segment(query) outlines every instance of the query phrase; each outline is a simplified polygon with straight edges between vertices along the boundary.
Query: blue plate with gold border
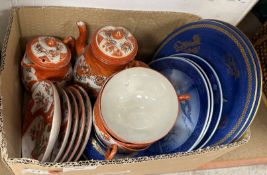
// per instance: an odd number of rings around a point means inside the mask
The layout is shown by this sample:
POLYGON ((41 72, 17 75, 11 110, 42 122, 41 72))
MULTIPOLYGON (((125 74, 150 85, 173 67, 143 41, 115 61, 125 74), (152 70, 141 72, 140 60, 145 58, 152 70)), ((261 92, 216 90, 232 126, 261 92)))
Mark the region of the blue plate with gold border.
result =
POLYGON ((234 141, 239 139, 244 133, 250 125, 252 122, 255 116, 260 104, 262 92, 262 73, 260 63, 256 50, 255 50, 253 45, 250 41, 245 34, 236 27, 228 23, 222 21, 216 20, 208 20, 210 21, 218 23, 227 27, 238 35, 239 35, 241 40, 243 40, 245 47, 247 47, 248 50, 249 48, 249 53, 251 57, 253 57, 256 66, 257 76, 257 85, 256 98, 254 106, 252 110, 251 116, 248 119, 248 120, 244 126, 240 131, 232 140, 234 141))
POLYGON ((228 144, 242 129, 250 116, 256 99, 257 80, 255 63, 252 57, 248 53, 247 49, 243 44, 241 39, 232 31, 228 30, 225 26, 217 25, 208 21, 200 21, 185 25, 177 29, 168 36, 160 45, 154 57, 156 59, 183 52, 188 53, 192 53, 205 59, 214 68, 217 73, 222 85, 224 101, 221 121, 214 135, 206 146, 222 144, 228 144))

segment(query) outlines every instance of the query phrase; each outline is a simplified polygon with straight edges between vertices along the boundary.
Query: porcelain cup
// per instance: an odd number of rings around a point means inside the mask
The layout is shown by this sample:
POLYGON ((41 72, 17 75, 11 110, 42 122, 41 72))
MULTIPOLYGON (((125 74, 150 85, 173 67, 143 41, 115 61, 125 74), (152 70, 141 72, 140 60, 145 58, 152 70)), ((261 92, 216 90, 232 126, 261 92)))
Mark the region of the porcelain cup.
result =
POLYGON ((191 97, 186 94, 177 96, 173 86, 163 75, 151 69, 142 67, 134 67, 132 68, 126 69, 114 75, 105 83, 100 92, 94 107, 94 115, 93 119, 96 133, 103 143, 107 145, 109 148, 106 154, 106 159, 112 159, 117 152, 127 152, 143 150, 151 145, 151 144, 165 136, 171 129, 173 127, 178 116, 179 108, 179 104, 181 100, 187 100, 191 97))

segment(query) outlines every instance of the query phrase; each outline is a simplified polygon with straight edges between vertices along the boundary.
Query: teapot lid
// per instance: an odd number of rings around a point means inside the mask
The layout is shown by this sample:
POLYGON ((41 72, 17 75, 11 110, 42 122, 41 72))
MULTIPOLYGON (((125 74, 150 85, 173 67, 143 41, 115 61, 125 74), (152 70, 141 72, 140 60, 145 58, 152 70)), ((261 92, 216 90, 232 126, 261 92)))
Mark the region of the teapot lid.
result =
POLYGON ((135 38, 132 33, 129 32, 126 28, 122 27, 108 26, 104 26, 96 31, 96 32, 92 38, 91 42, 91 46, 93 54, 102 61, 108 64, 115 64, 119 65, 126 64, 131 61, 133 60, 137 53, 138 47, 137 42, 135 38))
POLYGON ((34 63, 42 67, 51 68, 55 68, 56 65, 57 67, 58 68, 63 67, 69 64, 71 57, 71 53, 68 47, 60 40, 54 37, 48 36, 41 36, 35 38, 26 44, 26 53, 30 60, 34 63))

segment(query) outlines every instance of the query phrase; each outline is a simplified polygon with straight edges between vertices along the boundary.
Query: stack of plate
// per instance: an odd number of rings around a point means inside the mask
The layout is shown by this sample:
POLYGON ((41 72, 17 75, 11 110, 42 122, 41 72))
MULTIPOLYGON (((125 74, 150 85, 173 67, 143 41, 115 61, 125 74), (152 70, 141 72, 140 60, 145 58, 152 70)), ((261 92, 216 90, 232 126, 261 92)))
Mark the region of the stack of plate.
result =
POLYGON ((36 83, 33 87, 31 96, 27 104, 25 117, 24 118, 22 136, 22 156, 24 157, 36 159, 41 161, 60 162, 78 161, 80 158, 85 148, 90 136, 92 125, 92 111, 90 98, 85 90, 80 86, 74 85, 63 88, 57 87, 50 81, 45 80, 36 83))
POLYGON ((235 27, 220 21, 210 20, 204 20, 187 24, 177 29, 164 39, 154 56, 154 61, 150 62, 150 67, 160 72, 168 78, 174 86, 178 94, 189 93, 191 97, 190 101, 181 102, 181 112, 175 126, 168 135, 150 147, 148 151, 151 154, 157 154, 177 152, 184 152, 209 146, 227 144, 240 138, 250 125, 254 117, 259 105, 261 95, 262 81, 261 69, 257 55, 252 45, 246 36, 235 27))

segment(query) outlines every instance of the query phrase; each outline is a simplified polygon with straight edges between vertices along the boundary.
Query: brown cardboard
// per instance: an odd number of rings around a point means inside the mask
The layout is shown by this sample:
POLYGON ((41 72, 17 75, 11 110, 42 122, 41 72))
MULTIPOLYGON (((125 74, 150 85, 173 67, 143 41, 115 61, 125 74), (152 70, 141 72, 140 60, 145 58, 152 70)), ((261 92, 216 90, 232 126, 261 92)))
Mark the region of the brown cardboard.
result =
POLYGON ((175 172, 194 169, 205 163, 214 159, 248 142, 250 133, 246 133, 240 141, 224 146, 219 146, 187 153, 180 153, 150 157, 144 157, 136 159, 125 159, 110 161, 96 161, 72 162, 63 164, 43 163, 34 160, 21 158, 21 105, 23 98, 23 90, 21 86, 19 73, 20 67, 20 61, 23 55, 26 41, 30 38, 39 35, 54 35, 62 38, 69 35, 77 36, 77 29, 75 25, 75 21, 82 20, 89 24, 90 35, 99 27, 106 24, 121 25, 130 29, 136 35, 139 45, 139 52, 138 57, 148 62, 160 41, 169 33, 177 27, 189 22, 195 21, 200 18, 190 14, 180 13, 156 12, 124 11, 97 9, 75 8, 62 8, 58 7, 40 8, 25 7, 13 9, 3 49, 2 56, 0 88, 1 97, 0 136, 1 154, 3 159, 16 174, 49 173, 49 171, 58 171, 62 174, 143 174, 175 172))
POLYGON ((262 98, 261 104, 257 113, 256 117, 251 126, 251 138, 249 142, 249 143, 233 152, 226 154, 219 158, 202 166, 201 169, 220 168, 225 167, 240 166, 258 164, 266 164, 267 162, 267 151, 266 147, 267 143, 266 135, 267 131, 267 107, 264 103, 262 98))

